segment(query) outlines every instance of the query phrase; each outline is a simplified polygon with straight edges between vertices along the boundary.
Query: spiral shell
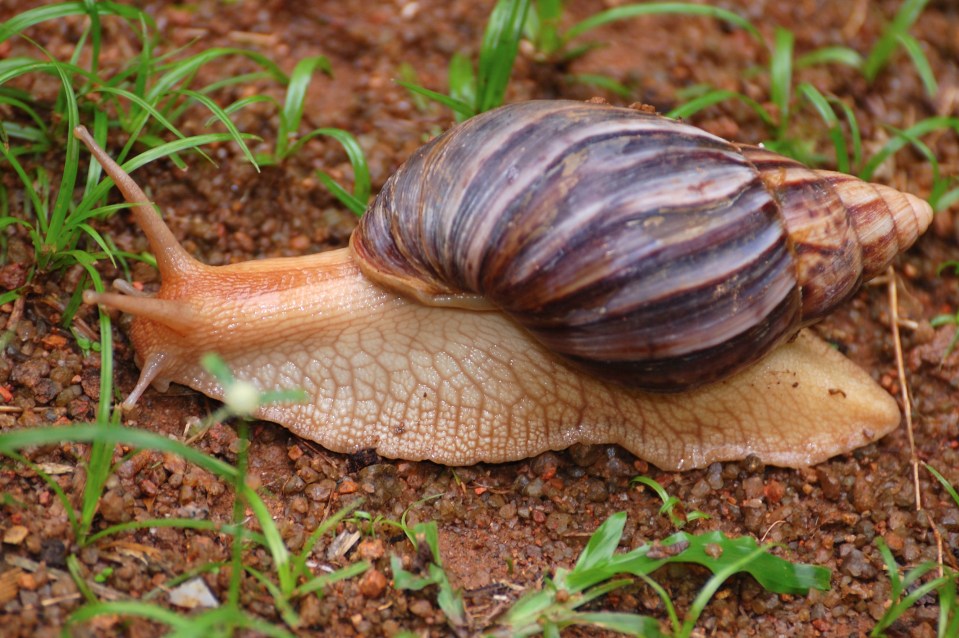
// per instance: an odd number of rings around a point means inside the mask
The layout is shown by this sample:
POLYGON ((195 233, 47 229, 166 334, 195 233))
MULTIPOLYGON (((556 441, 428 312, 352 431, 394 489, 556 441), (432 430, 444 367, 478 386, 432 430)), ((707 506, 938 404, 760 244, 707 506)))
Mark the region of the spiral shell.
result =
POLYGON ((835 172, 813 170, 762 148, 737 145, 680 122, 631 109, 568 101, 536 101, 507 106, 470 119, 420 149, 390 178, 354 233, 351 245, 365 274, 379 283, 429 303, 490 304, 505 312, 555 353, 599 375, 633 387, 665 391, 682 390, 721 379, 746 366, 849 297, 864 280, 882 270, 897 253, 909 247, 932 219, 930 206, 916 197, 835 172))

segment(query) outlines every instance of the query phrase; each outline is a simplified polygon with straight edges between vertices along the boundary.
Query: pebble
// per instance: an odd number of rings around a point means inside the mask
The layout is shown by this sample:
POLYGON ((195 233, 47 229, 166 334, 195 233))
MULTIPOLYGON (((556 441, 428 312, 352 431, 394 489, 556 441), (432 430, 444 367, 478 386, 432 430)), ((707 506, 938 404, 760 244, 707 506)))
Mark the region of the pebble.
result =
POLYGON ((562 512, 551 512, 546 518, 545 525, 546 527, 557 534, 564 534, 569 528, 571 517, 570 515, 562 512))
POLYGON ((713 491, 720 491, 724 486, 724 482, 722 473, 723 467, 721 463, 713 463, 708 467, 706 477, 706 482, 713 491))
POLYGON ((588 479, 585 496, 588 501, 594 503, 601 503, 607 501, 609 497, 609 492, 606 484, 604 481, 594 478, 588 479))
POLYGON ((119 491, 115 489, 111 489, 104 494, 100 502, 99 512, 105 521, 112 523, 120 523, 127 519, 128 515, 124 498, 119 491))
POLYGON ((357 474, 357 478, 367 496, 369 507, 379 507, 397 498, 402 493, 402 482, 399 480, 396 465, 392 463, 379 463, 363 467, 357 474))
POLYGON ((12 369, 11 379, 15 384, 19 384, 31 389, 35 388, 40 381, 48 376, 50 372, 50 365, 45 359, 37 358, 31 358, 16 366, 12 369))
POLYGON ((359 590, 362 595, 367 598, 379 598, 383 593, 387 586, 388 582, 384 574, 375 568, 371 568, 364 573, 359 583, 359 590))
POLYGON ((433 614, 433 606, 428 600, 420 599, 412 601, 409 605, 409 610, 412 614, 425 619, 433 614))
POLYGON ((842 556, 841 571, 846 574, 855 578, 863 580, 870 580, 876 576, 876 570, 864 555, 862 551, 849 544, 844 544, 840 549, 840 556, 842 556))
POLYGON ((764 495, 764 488, 763 479, 758 476, 750 476, 741 483, 745 494, 745 498, 749 500, 762 498, 764 495))
POLYGON ((602 457, 603 453, 603 446, 579 444, 574 444, 568 451, 568 455, 575 464, 581 467, 588 467, 592 465, 602 457))
POLYGON ((288 477, 284 482, 281 489, 282 493, 287 496, 297 494, 303 491, 306 485, 302 478, 295 474, 288 477))
POLYGON ((324 479, 322 481, 308 485, 305 491, 306 496, 311 500, 315 502, 326 502, 330 497, 335 487, 335 482, 331 479, 324 479))
POLYGON ((824 465, 820 465, 816 470, 816 476, 824 497, 831 501, 838 501, 842 492, 840 483, 833 470, 824 465))

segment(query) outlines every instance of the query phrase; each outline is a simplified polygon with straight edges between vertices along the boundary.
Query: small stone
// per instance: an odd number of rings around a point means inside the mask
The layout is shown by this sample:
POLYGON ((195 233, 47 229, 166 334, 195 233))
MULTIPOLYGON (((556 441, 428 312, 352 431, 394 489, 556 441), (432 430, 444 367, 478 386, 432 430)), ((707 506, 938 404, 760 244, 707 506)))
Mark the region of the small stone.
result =
POLYGON ((299 616, 302 627, 310 627, 321 624, 322 619, 322 609, 318 598, 315 594, 311 594, 304 597, 301 601, 299 609, 299 616))
POLYGON ((433 609, 432 605, 428 600, 418 599, 410 603, 409 607, 409 611, 418 617, 425 618, 433 614, 433 609))
POLYGON ((712 491, 712 489, 709 484, 705 479, 699 479, 693 486, 690 492, 692 496, 698 499, 706 498, 712 491))
POLYGON ((194 578, 169 591, 169 597, 171 604, 187 609, 202 608, 213 608, 218 607, 219 603, 210 591, 203 578, 194 578))
POLYGON ((580 467, 586 467, 590 466, 600 459, 603 453, 603 446, 580 444, 575 444, 566 451, 573 462, 580 467))
POLYGON ((163 454, 163 468, 172 474, 183 474, 186 467, 186 461, 181 456, 167 452, 163 454))
POLYGON ((361 542, 357 548, 357 554, 362 559, 372 561, 382 558, 385 554, 385 547, 383 541, 380 539, 368 539, 361 542))
POLYGON ((522 493, 526 496, 536 498, 542 496, 544 484, 542 480, 537 477, 531 481, 523 488, 522 493))
POLYGON ((123 497, 117 490, 109 490, 101 499, 99 511, 104 520, 110 523, 119 523, 124 521, 128 515, 123 497))
POLYGON ((764 494, 764 490, 763 479, 758 476, 750 476, 742 482, 743 489, 747 500, 753 500, 761 498, 764 494))
POLYGON ((568 530, 571 519, 570 515, 562 512, 551 512, 546 519, 546 527, 558 534, 563 534, 568 530))
POLYGON ((34 591, 40 586, 34 574, 27 572, 22 572, 17 577, 17 585, 21 590, 34 591))
POLYGON ((339 486, 337 491, 341 494, 351 494, 355 493, 359 490, 359 486, 356 482, 349 478, 344 478, 341 482, 339 486))
POLYGON ((35 387, 40 381, 48 376, 50 372, 50 365, 45 359, 29 359, 15 366, 12 372, 11 379, 15 384, 19 384, 31 389, 35 387))
POLYGON ((775 480, 771 480, 764 486, 764 495, 768 502, 775 504, 780 502, 786 492, 783 484, 775 480))
POLYGON ((367 598, 377 598, 381 596, 387 586, 388 582, 382 572, 373 567, 365 572, 359 583, 359 590, 362 595, 367 598))
POLYGON ((63 567, 66 563, 67 549, 65 544, 60 538, 50 538, 42 541, 41 560, 49 566, 56 567, 63 567))
POLYGON ((721 463, 712 463, 707 470, 706 481, 710 488, 714 491, 720 491, 724 486, 724 482, 722 472, 723 467, 721 463))
POLYGON ((296 474, 289 476, 283 484, 281 490, 284 495, 291 495, 298 494, 303 491, 305 487, 305 482, 296 474))
POLYGON ((605 482, 598 479, 589 479, 585 495, 587 500, 593 503, 601 503, 606 501, 609 497, 609 493, 605 482))
POLYGON ((332 493, 335 484, 333 480, 329 479, 324 479, 322 481, 308 485, 305 491, 305 495, 311 500, 315 502, 324 502, 328 500, 332 493))
POLYGON ((842 492, 840 483, 834 472, 831 469, 827 470, 825 466, 816 467, 816 476, 824 497, 829 500, 836 501, 840 498, 842 492))
POLYGON ((899 533, 892 531, 884 535, 883 538, 890 550, 898 555, 903 550, 905 543, 905 539, 899 533))
POLYGON ((743 467, 746 472, 750 474, 758 474, 762 473, 765 467, 761 459, 757 456, 753 454, 749 454, 743 462, 743 467))
POLYGON ((46 405, 55 399, 63 390, 62 385, 48 378, 39 380, 33 388, 34 397, 38 404, 46 405))
POLYGON ((5 531, 3 538, 3 543, 14 545, 18 545, 21 544, 28 534, 28 528, 21 525, 14 525, 5 531))
POLYGON ((81 372, 81 379, 80 384, 87 397, 95 400, 99 399, 100 391, 100 373, 99 369, 85 367, 81 372))
POLYGON ((857 511, 861 513, 875 509, 875 485, 860 472, 857 475, 852 491, 852 502, 857 511))
POLYGON ((533 474, 545 480, 549 480, 555 476, 561 463, 559 456, 553 452, 546 452, 534 458, 533 458, 530 465, 530 469, 533 474))
POLYGON ((842 560, 841 571, 854 578, 865 580, 870 580, 876 576, 876 570, 866 558, 862 551, 855 548, 851 548, 842 560))

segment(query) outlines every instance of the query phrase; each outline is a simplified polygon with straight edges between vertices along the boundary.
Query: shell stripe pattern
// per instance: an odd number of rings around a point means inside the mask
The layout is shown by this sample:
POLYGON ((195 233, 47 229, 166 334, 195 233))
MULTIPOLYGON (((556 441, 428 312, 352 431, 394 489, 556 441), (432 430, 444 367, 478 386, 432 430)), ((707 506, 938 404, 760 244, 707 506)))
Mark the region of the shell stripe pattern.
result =
MULTIPOLYGON (((798 162, 758 147, 742 146, 741 151, 757 169, 767 184, 767 188, 776 195, 793 248, 796 262, 798 280, 802 283, 802 318, 805 325, 820 319, 857 290, 862 283, 863 259, 860 241, 850 219, 855 216, 848 213, 836 189, 822 177, 824 171, 812 170, 798 162)), ((883 206, 880 198, 876 205, 883 206)))
POLYGON ((367 272, 394 288, 436 296, 477 293, 509 314, 543 344, 573 362, 626 384, 651 389, 676 390, 718 379, 754 360, 798 329, 800 297, 790 246, 776 200, 757 171, 735 145, 689 125, 637 111, 572 102, 526 102, 474 117, 423 147, 389 180, 356 231, 352 245, 367 272))

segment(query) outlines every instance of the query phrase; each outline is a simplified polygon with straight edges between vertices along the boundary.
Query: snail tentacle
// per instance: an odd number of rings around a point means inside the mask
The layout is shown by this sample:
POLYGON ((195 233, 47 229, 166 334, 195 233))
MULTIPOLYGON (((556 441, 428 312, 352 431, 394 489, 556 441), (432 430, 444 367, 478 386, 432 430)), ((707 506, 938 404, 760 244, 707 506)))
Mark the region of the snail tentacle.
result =
POLYGON ((163 376, 169 355, 166 351, 159 350, 151 353, 142 364, 139 378, 135 386, 121 404, 124 409, 132 409, 146 390, 152 385, 160 392, 166 392, 171 381, 163 376))
POLYGON ((102 305, 110 307, 131 315, 140 317, 164 326, 175 333, 185 335, 197 329, 198 319, 195 312, 187 305, 174 300, 161 299, 154 297, 136 296, 107 292, 102 293, 89 290, 83 292, 83 299, 85 303, 102 305))
POLYGON ((87 129, 81 125, 74 129, 74 136, 84 143, 119 189, 129 203, 135 220, 146 236, 154 253, 160 273, 167 277, 188 277, 205 266, 191 257, 179 243, 167 225, 162 221, 153 204, 137 184, 95 141, 87 129))

